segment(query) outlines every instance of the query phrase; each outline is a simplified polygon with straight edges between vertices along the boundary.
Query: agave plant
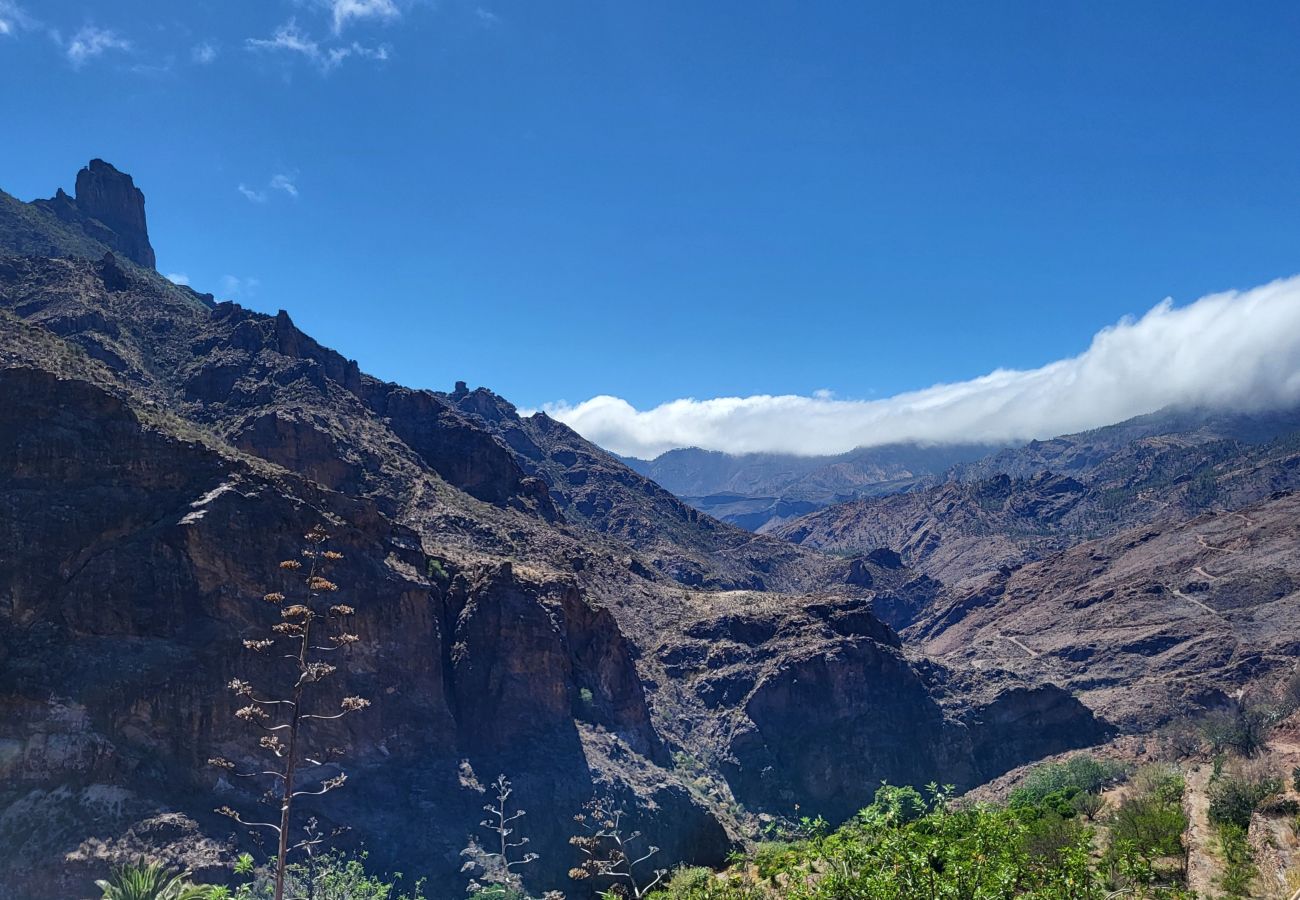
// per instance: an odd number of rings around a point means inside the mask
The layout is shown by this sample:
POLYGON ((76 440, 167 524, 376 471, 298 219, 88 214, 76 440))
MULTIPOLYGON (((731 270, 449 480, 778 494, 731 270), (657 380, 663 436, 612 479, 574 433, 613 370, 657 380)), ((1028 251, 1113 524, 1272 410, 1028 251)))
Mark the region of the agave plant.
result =
POLYGON ((160 863, 141 863, 129 864, 114 870, 109 880, 96 880, 96 885, 101 889, 103 900, 210 900, 213 896, 213 888, 195 885, 188 881, 190 871, 176 872, 160 863))

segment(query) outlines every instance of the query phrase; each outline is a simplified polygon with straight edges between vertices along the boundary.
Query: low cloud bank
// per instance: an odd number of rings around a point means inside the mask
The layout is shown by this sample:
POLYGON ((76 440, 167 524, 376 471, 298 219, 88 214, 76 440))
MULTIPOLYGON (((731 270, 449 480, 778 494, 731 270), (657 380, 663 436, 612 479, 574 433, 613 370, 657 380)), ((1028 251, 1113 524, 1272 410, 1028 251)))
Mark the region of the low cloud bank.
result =
POLYGON ((550 403, 544 410, 592 441, 616 453, 648 458, 677 447, 697 447, 734 453, 781 452, 805 455, 838 454, 858 447, 909 441, 931 443, 1028 441, 1097 427, 1174 405, 1257 411, 1300 403, 1300 275, 1248 290, 1209 295, 1181 308, 1166 299, 1139 319, 1127 318, 1097 333, 1085 353, 1032 370, 999 370, 965 382, 938 385, 880 400, 837 399, 826 396, 771 395, 676 400, 642 412, 618 397, 600 395, 578 404, 550 403))

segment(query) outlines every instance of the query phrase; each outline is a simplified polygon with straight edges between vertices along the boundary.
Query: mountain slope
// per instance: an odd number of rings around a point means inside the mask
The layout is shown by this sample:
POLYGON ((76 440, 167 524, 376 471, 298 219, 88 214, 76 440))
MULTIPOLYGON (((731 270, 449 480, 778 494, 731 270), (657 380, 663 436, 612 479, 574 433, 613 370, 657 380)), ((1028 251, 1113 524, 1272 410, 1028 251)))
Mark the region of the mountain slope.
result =
POLYGON ((0 572, 0 843, 17 850, 0 859, 0 881, 16 898, 74 893, 116 861, 149 848, 215 876, 241 844, 212 806, 256 804, 256 797, 202 765, 211 755, 245 759, 252 751, 222 684, 263 671, 237 651, 241 638, 275 620, 261 598, 306 527, 326 522, 345 558, 337 578, 357 607, 361 641, 342 668, 340 688, 374 701, 337 735, 353 748, 352 783, 317 810, 326 827, 346 822, 382 865, 430 875, 441 897, 461 893, 459 851, 481 814, 481 780, 507 772, 529 817, 538 884, 561 885, 573 861, 566 834, 573 811, 597 788, 615 794, 670 861, 716 862, 758 823, 748 811, 786 810, 793 795, 813 810, 844 816, 868 799, 878 780, 979 782, 1037 755, 1096 740, 1108 727, 1061 689, 1008 676, 973 687, 909 653, 869 609, 878 600, 904 606, 929 584, 887 558, 839 559, 745 532, 700 514, 546 416, 524 418, 489 391, 420 392, 378 380, 300 331, 285 312, 272 316, 212 301, 121 258, 92 236, 104 222, 64 221, 28 206, 6 217, 12 242, 0 251, 0 543, 9 550, 0 572))
POLYGON ((780 526, 774 533, 800 545, 846 553, 885 545, 899 551, 907 563, 951 585, 1058 551, 1090 538, 1106 535, 1146 522, 1176 522, 1213 509, 1232 509, 1300 484, 1300 410, 1246 416, 1200 412, 1156 415, 1089 433, 1035 443, 957 468, 948 483, 891 497, 863 499, 827 508, 780 526))

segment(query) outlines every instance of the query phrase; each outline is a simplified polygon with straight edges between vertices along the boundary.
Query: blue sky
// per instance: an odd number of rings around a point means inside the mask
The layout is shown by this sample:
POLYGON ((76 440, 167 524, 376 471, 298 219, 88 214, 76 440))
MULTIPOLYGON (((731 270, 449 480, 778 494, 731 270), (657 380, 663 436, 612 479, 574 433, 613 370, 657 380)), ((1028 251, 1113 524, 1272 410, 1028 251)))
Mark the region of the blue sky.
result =
POLYGON ((94 155, 132 173, 144 191, 160 270, 260 310, 288 309, 302 327, 383 378, 446 390, 457 378, 491 387, 525 408, 612 394, 641 411, 676 399, 768 394, 876 399, 1008 368, 1031 369, 1083 352, 1098 330, 1171 296, 1181 305, 1213 291, 1249 287, 1300 271, 1300 9, 1293 4, 1164 3, 550 2, 543 0, 277 0, 192 2, 0 0, 0 187, 24 199, 50 195, 94 155))

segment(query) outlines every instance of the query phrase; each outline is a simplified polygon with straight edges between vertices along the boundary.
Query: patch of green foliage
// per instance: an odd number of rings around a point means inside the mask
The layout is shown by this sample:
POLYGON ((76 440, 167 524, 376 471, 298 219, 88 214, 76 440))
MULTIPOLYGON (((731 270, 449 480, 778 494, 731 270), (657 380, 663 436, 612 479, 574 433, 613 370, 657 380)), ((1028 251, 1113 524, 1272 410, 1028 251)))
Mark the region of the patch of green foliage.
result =
POLYGON ((102 892, 103 900, 212 900, 221 896, 219 889, 195 885, 188 880, 190 873, 175 871, 158 862, 147 863, 142 860, 138 863, 125 865, 114 870, 109 879, 96 881, 96 885, 102 892))
MULTIPOLYGON (((910 788, 881 787, 874 803, 837 831, 803 840, 763 845, 719 877, 697 869, 682 870, 652 895, 660 900, 945 900, 997 898, 1101 900, 1119 887, 1130 895, 1167 900, 1189 896, 1181 886, 1170 881, 1127 843, 1116 848, 1109 868, 1096 863, 1093 851, 1093 830, 1051 808, 1022 802, 1018 807, 953 802, 950 791, 931 784, 925 797, 910 788)), ((1054 783, 1048 795, 1062 788, 1054 783)))
MULTIPOLYGON (((400 874, 382 878, 368 873, 365 864, 367 854, 348 855, 340 851, 330 851, 287 866, 286 897, 309 897, 315 900, 425 900, 422 882, 417 882, 409 892, 399 889, 400 874)), ((240 885, 233 891, 212 897, 228 897, 237 900, 267 900, 275 895, 273 871, 268 867, 253 869, 251 859, 244 857, 236 867, 237 872, 252 875, 251 880, 240 885)))
POLYGON ((1212 781, 1209 793, 1209 819, 1215 825, 1234 825, 1244 829, 1249 827, 1251 817, 1255 810, 1283 793, 1284 786, 1281 778, 1225 775, 1212 781))
POLYGON ((1251 896, 1251 886, 1257 873, 1252 851, 1247 839, 1247 829, 1236 824, 1226 823, 1218 827, 1219 848, 1224 860, 1224 869, 1218 883, 1228 898, 1246 898, 1251 896))
POLYGON ((1098 794, 1107 786, 1123 779, 1125 771, 1121 764, 1078 753, 1063 763, 1050 763, 1034 767, 1025 778, 1021 785, 1011 792, 1007 801, 1011 807, 1030 807, 1046 805, 1066 816, 1072 798, 1081 793, 1098 794))

